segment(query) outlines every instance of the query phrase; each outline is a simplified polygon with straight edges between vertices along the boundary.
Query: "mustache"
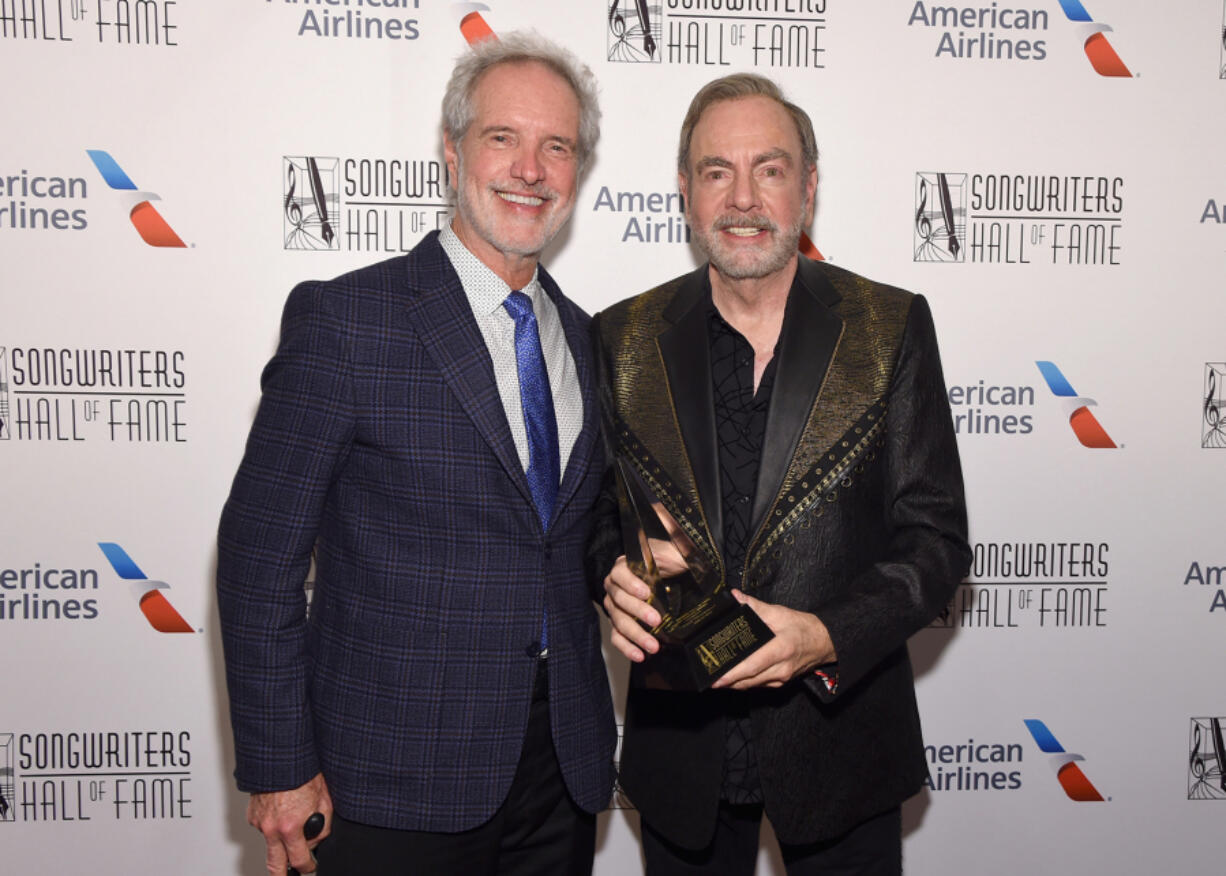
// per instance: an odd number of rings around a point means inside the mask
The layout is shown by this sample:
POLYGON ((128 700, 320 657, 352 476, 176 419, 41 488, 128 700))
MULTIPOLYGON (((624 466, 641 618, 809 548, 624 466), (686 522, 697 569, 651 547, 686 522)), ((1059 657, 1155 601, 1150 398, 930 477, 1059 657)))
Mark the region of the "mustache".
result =
POLYGON ((726 214, 716 218, 711 225, 712 229, 717 231, 732 227, 755 228, 774 232, 778 232, 778 226, 767 217, 760 215, 744 215, 726 214))

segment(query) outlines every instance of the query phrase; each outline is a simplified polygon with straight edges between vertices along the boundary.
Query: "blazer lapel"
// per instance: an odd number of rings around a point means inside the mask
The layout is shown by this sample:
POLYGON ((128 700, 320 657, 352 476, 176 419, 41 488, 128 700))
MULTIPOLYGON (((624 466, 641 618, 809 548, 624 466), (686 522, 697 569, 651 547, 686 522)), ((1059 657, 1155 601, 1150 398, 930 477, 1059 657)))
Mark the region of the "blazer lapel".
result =
POLYGON ((531 492, 514 444, 494 376, 492 362, 458 276, 438 243, 436 233, 415 248, 408 262, 408 283, 410 291, 404 312, 405 325, 416 333, 466 413, 518 488, 531 504, 531 492))
POLYGON ((687 279, 663 314, 672 325, 658 336, 657 342, 666 371, 671 398, 711 537, 721 555, 723 531, 717 432, 715 420, 708 329, 701 303, 709 288, 708 269, 705 265, 687 279))
POLYGON ((841 297, 823 276, 815 263, 802 256, 787 304, 779 348, 775 382, 769 406, 767 424, 752 513, 751 531, 757 533, 781 488, 841 337, 844 321, 830 309, 841 297))
POLYGON ((567 467, 563 473, 555 506, 555 517, 576 492, 591 461, 592 450, 597 437, 599 416, 598 403, 594 390, 595 381, 592 369, 591 340, 587 331, 581 327, 577 307, 564 297, 555 281, 544 269, 539 268, 539 277, 542 287, 554 302, 575 364, 583 402, 583 422, 581 430, 570 453, 567 467))

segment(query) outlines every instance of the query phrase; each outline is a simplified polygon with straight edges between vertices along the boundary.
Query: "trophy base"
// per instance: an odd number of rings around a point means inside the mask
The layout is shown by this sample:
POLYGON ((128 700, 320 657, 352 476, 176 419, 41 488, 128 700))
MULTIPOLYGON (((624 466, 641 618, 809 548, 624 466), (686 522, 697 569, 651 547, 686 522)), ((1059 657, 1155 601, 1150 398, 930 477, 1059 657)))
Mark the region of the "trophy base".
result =
POLYGON ((683 641, 660 639, 660 650, 632 668, 631 683, 640 688, 683 691, 704 691, 722 675, 774 637, 773 632, 747 605, 737 604, 735 608, 687 635, 683 641))

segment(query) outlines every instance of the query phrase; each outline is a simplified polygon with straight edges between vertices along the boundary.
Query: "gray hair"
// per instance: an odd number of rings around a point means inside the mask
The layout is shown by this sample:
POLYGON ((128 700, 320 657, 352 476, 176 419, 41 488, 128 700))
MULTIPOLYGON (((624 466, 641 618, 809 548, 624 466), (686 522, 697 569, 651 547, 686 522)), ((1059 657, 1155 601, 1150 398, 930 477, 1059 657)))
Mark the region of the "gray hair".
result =
POLYGON ((777 84, 762 75, 747 73, 738 73, 716 79, 701 88, 691 102, 681 128, 678 156, 678 172, 689 178, 689 154, 694 130, 704 112, 711 106, 720 102, 757 96, 761 96, 776 101, 789 115, 795 124, 802 148, 802 161, 806 171, 817 167, 818 151, 813 126, 808 114, 798 106, 786 100, 777 84))
POLYGON ((459 144, 474 118, 473 95, 482 77, 496 65, 519 63, 539 63, 558 75, 569 85, 578 100, 580 111, 577 157, 580 174, 586 166, 599 138, 600 114, 595 77, 590 69, 571 52, 533 32, 511 32, 498 38, 480 41, 458 59, 446 88, 442 105, 443 130, 453 143, 459 144))

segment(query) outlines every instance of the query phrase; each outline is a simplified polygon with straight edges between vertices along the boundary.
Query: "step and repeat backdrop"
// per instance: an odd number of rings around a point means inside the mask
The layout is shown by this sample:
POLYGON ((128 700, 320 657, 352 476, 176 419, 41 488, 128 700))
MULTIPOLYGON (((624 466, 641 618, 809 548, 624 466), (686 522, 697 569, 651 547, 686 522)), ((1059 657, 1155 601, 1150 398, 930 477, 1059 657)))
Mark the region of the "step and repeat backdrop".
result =
MULTIPOLYGON (((475 12, 495 33, 530 27, 565 44, 590 64, 602 85, 603 137, 570 224, 544 260, 565 290, 591 312, 695 266, 673 170, 678 127, 692 93, 710 78, 745 69, 772 76, 813 116, 822 154, 814 243, 832 263, 927 295, 935 313, 968 489, 975 566, 944 614, 912 641, 932 781, 904 808, 908 873, 1221 873, 1226 751, 1226 555, 1221 504, 1226 482, 1226 10, 1222 0, 1048 0, 939 4, 906 0, 162 0, 0 0, 0 55, 5 133, 0 144, 0 658, 0 858, 5 873, 262 873, 263 846, 231 781, 232 755, 212 583, 216 525, 258 398, 258 373, 275 346, 281 307, 291 286, 402 253, 449 217, 438 125, 441 91, 475 12)), ((600 823, 599 876, 640 872, 636 815, 618 794, 600 823)), ((609 652, 615 697, 624 697, 625 663, 609 652)), ((765 850, 760 873, 783 873, 765 850)))

